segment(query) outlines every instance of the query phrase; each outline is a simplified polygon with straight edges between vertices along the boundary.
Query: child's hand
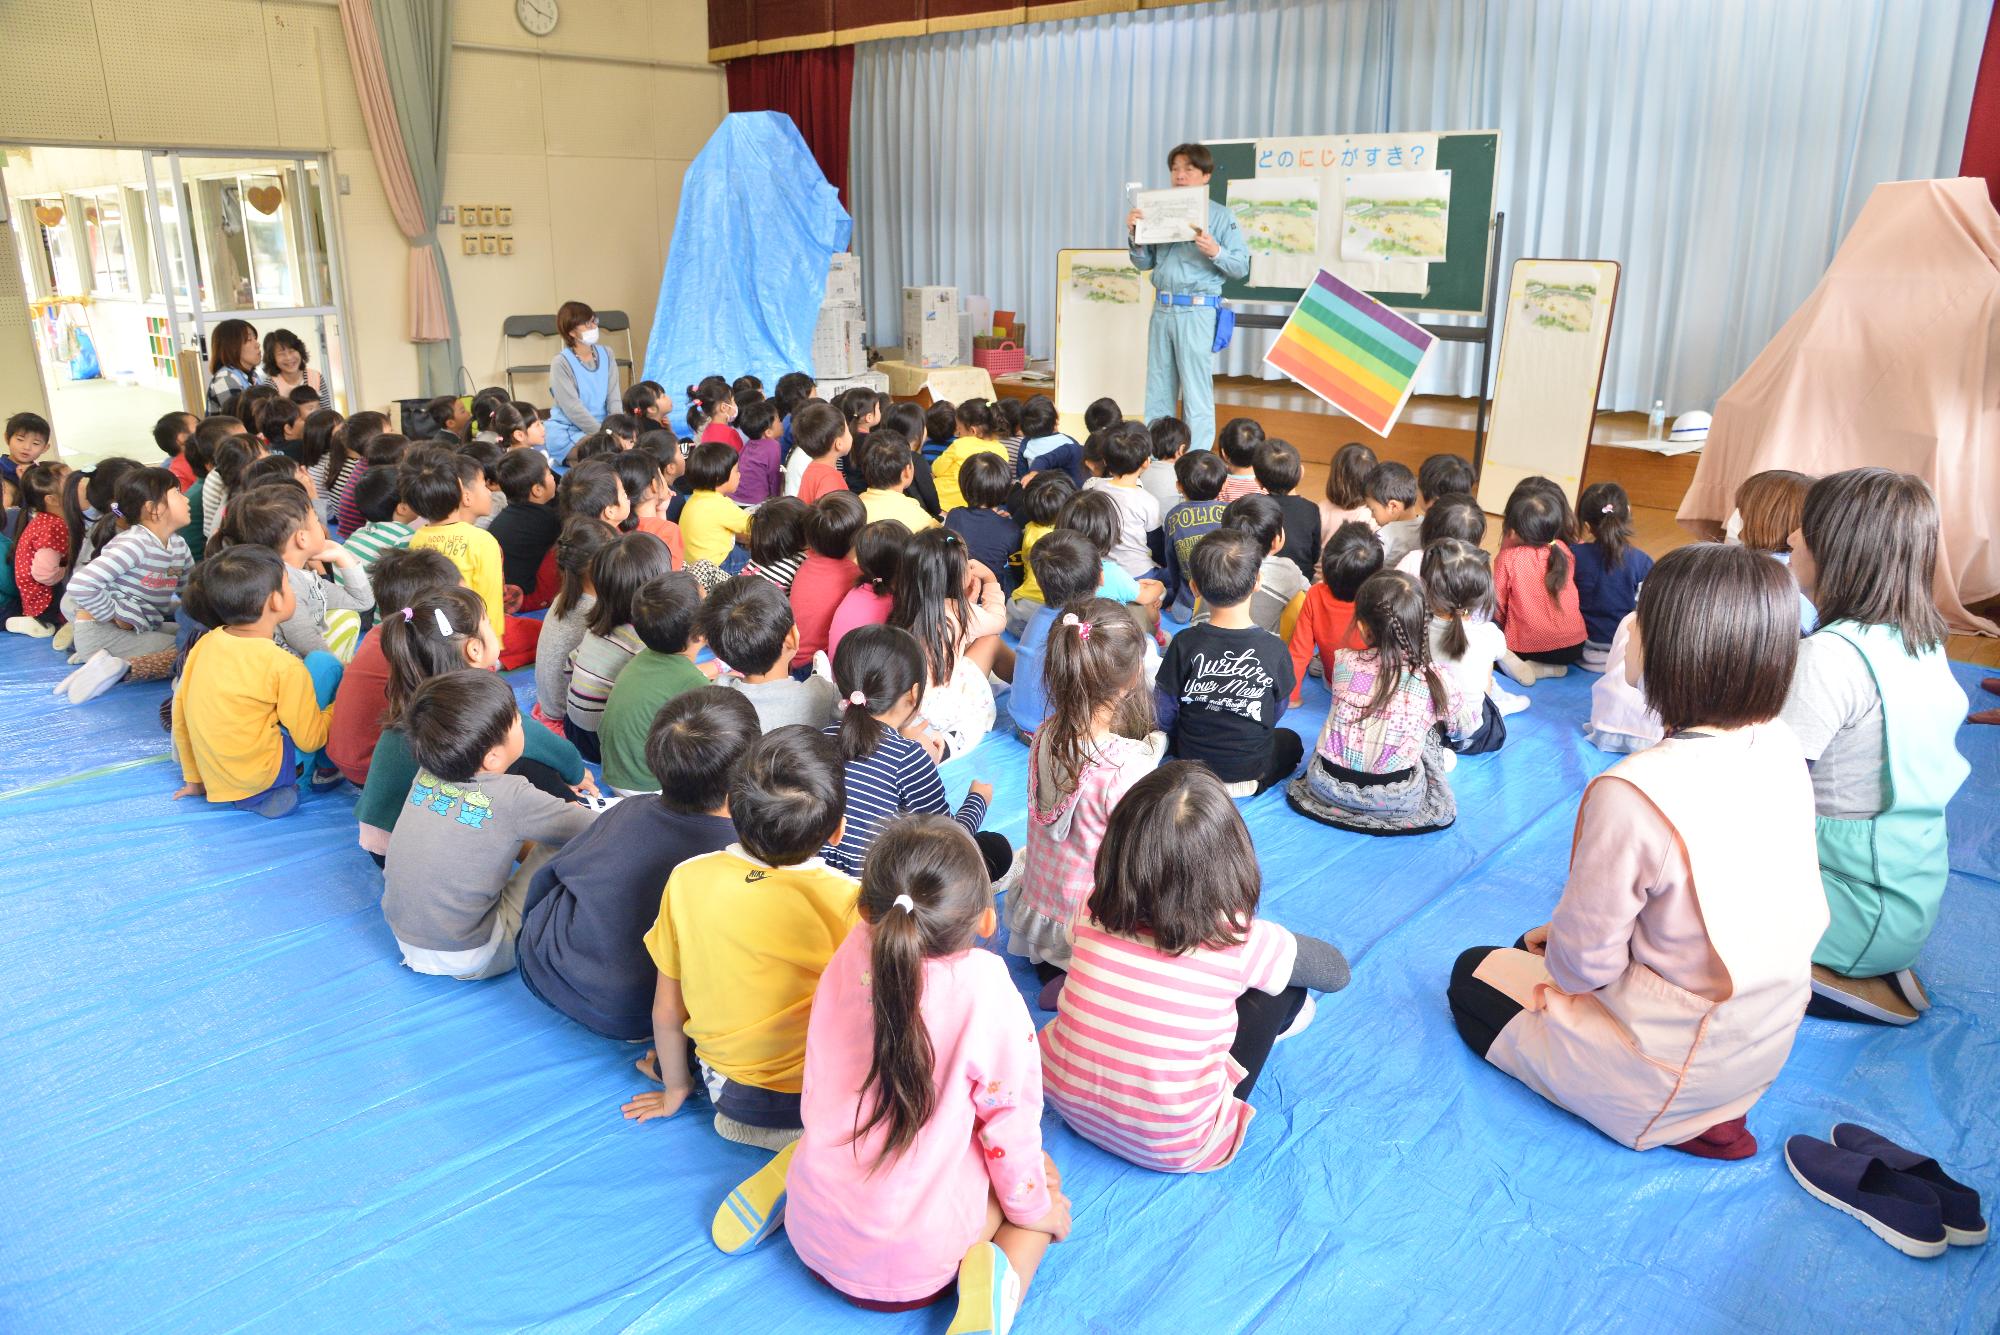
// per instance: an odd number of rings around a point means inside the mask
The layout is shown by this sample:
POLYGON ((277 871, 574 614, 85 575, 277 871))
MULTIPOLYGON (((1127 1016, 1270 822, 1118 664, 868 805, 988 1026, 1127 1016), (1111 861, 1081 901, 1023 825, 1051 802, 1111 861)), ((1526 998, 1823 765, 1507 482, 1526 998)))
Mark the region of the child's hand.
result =
POLYGON ((992 783, 984 781, 974 781, 970 786, 969 793, 990 802, 994 791, 992 783))
POLYGON ((198 782, 191 782, 185 784, 172 795, 172 800, 176 801, 188 796, 205 796, 205 784, 198 782))
POLYGON ((998 581, 990 568, 976 558, 968 558, 968 576, 970 580, 994 583, 998 581))
POLYGON ((1544 955, 1550 931, 1549 925, 1545 923, 1530 930, 1524 934, 1523 945, 1528 952, 1538 956, 1544 955))
POLYGON ((600 795, 601 791, 594 777, 586 770, 580 782, 573 786, 573 791, 579 795, 600 795))
POLYGON ((356 565, 356 558, 344 547, 338 543, 330 542, 310 559, 328 568, 356 565))
POLYGON ((1030 1231, 1045 1233, 1055 1242, 1065 1241, 1071 1227, 1071 1201, 1052 1182, 1050 1186, 1051 1208, 1041 1219, 1025 1226, 1030 1231))
POLYGON ((622 1105, 622 1113, 626 1119, 641 1122, 649 1120, 670 1118, 677 1113, 691 1092, 691 1086, 684 1084, 677 1089, 668 1088, 657 1091, 649 1091, 635 1096, 622 1105))
POLYGON ((1158 608, 1161 604, 1164 596, 1165 586, 1160 580, 1142 579, 1135 582, 1139 591, 1138 604, 1150 608, 1158 608))

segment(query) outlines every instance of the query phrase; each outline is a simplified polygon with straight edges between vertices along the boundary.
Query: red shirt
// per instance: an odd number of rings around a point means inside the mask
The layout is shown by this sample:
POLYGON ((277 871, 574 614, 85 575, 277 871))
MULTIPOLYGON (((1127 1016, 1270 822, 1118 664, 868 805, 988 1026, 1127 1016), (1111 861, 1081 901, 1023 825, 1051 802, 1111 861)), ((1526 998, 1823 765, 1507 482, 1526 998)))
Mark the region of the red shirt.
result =
POLYGON ((698 439, 698 444, 720 441, 727 444, 740 453, 746 444, 744 437, 734 426, 721 422, 711 422, 706 426, 698 439))
POLYGON ((834 614, 847 593, 859 582, 859 571, 854 562, 846 558, 831 558, 813 550, 807 554, 792 582, 790 597, 794 617, 799 633, 798 649, 792 662, 794 668, 809 664, 817 651, 829 649, 829 633, 834 614))
POLYGON ((166 465, 177 480, 181 491, 186 492, 194 485, 195 479, 191 466, 181 454, 170 457, 166 465))
POLYGON ((1292 633, 1289 646, 1294 672, 1295 684, 1290 703, 1298 706, 1309 663, 1315 651, 1319 654, 1323 672, 1330 682, 1335 654, 1342 649, 1360 649, 1364 647, 1353 627, 1354 603, 1335 599, 1325 584, 1315 584, 1308 590, 1292 633))
POLYGON ((35 556, 43 552, 52 552, 57 562, 66 562, 69 543, 69 534, 66 524, 59 516, 45 512, 38 512, 29 517, 18 539, 14 555, 16 584, 23 614, 36 618, 48 609, 55 597, 55 586, 34 579, 35 556))
POLYGON ((824 495, 832 492, 849 490, 836 465, 830 462, 830 457, 811 460, 801 476, 799 499, 807 505, 811 505, 824 495))
POLYGON ((1504 631, 1508 648, 1517 654, 1560 650, 1585 642, 1586 635, 1574 574, 1574 558, 1567 545, 1559 541, 1546 546, 1504 545, 1494 561, 1493 580, 1497 611, 1495 619, 1504 631), (1545 584, 1551 551, 1559 548, 1567 559, 1563 585, 1553 599, 1545 584))
POLYGON ((378 625, 361 640, 337 687, 326 752, 344 776, 358 787, 365 785, 372 755, 382 731, 389 671, 380 644, 381 630, 378 625))

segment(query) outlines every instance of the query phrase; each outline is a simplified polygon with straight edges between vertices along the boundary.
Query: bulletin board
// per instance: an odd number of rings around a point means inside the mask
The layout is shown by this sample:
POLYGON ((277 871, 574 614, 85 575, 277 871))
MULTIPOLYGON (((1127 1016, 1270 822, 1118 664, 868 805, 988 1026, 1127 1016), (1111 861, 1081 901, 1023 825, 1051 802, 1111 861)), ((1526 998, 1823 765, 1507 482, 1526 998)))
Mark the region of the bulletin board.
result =
POLYGON ((1396 309, 1485 314, 1492 259, 1492 226, 1499 136, 1497 131, 1375 134, 1208 141, 1216 165, 1210 183, 1210 199, 1234 210, 1253 250, 1250 278, 1225 285, 1224 296, 1233 300, 1295 304, 1320 268, 1396 309), (1345 209, 1350 181, 1358 201, 1372 200, 1373 208, 1345 209))
POLYGON ((1576 496, 1594 421, 1620 273, 1617 262, 1522 258, 1512 266, 1484 465, 1479 480, 1478 499, 1483 510, 1499 514, 1514 486, 1525 477, 1539 475, 1554 479, 1573 500, 1576 496))
POLYGON ((1113 249, 1066 249, 1058 251, 1058 281, 1054 367, 1056 407, 1062 418, 1080 417, 1091 401, 1105 395, 1132 410, 1145 402, 1149 326, 1154 297, 1151 275, 1135 268, 1125 248, 1113 249))

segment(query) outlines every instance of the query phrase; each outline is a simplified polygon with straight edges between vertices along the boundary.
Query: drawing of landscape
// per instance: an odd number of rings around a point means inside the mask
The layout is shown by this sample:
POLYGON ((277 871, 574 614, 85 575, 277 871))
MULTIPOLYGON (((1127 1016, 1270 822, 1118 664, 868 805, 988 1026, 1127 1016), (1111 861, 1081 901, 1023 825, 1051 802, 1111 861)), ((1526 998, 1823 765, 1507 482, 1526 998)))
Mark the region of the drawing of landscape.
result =
POLYGON ((1227 193, 1227 205, 1236 219, 1252 255, 1293 256, 1315 256, 1319 246, 1319 184, 1315 178, 1251 178, 1230 180, 1227 193))
POLYGON ((1118 304, 1137 304, 1142 300, 1140 271, 1130 266, 1118 268, 1078 264, 1070 268, 1069 283, 1072 293, 1081 300, 1118 304))
POLYGON ((1530 280, 1525 284, 1523 294, 1527 312, 1536 327, 1571 333, 1589 333, 1593 327, 1597 290, 1595 284, 1584 282, 1559 285, 1530 280))
POLYGON ((1438 262, 1445 261, 1449 216, 1450 173, 1409 171, 1347 176, 1345 181, 1341 257, 1350 261, 1405 259, 1438 262))

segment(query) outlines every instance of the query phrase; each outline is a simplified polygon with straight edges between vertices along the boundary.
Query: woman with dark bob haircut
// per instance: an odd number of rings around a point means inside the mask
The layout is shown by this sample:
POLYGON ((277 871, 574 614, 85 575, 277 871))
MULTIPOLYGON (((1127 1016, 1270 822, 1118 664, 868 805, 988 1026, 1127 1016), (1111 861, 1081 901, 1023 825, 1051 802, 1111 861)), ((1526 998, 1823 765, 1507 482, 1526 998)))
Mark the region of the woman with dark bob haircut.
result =
POLYGON ((1621 761, 1586 788, 1574 835, 1568 884, 1549 922, 1528 932, 1513 948, 1476 947, 1458 957, 1446 995, 1461 1035, 1474 1052, 1622 1144, 1640 1150, 1666 1145, 1706 1158, 1741 1159, 1757 1151, 1745 1115, 1783 1067, 1810 995, 1811 957, 1828 920, 1814 849, 1812 787, 1797 740, 1777 722, 1798 655, 1797 593, 1785 570, 1760 553, 1709 543, 1675 550, 1657 563, 1641 590, 1624 669, 1665 725, 1665 740, 1621 761))
POLYGON ((1914 1022, 1930 1003, 1912 968, 1936 921, 1949 870, 1945 807, 1970 772, 1954 741, 1967 701, 1945 658, 1946 626, 1932 595, 1940 524, 1935 498, 1921 478, 1884 469, 1864 467, 1813 482, 1791 541, 1791 570, 1818 611, 1820 629, 1801 644, 1797 674, 1782 714, 1811 762, 1819 865, 1832 922, 1814 955, 1813 1015, 1901 1025, 1914 1022))

